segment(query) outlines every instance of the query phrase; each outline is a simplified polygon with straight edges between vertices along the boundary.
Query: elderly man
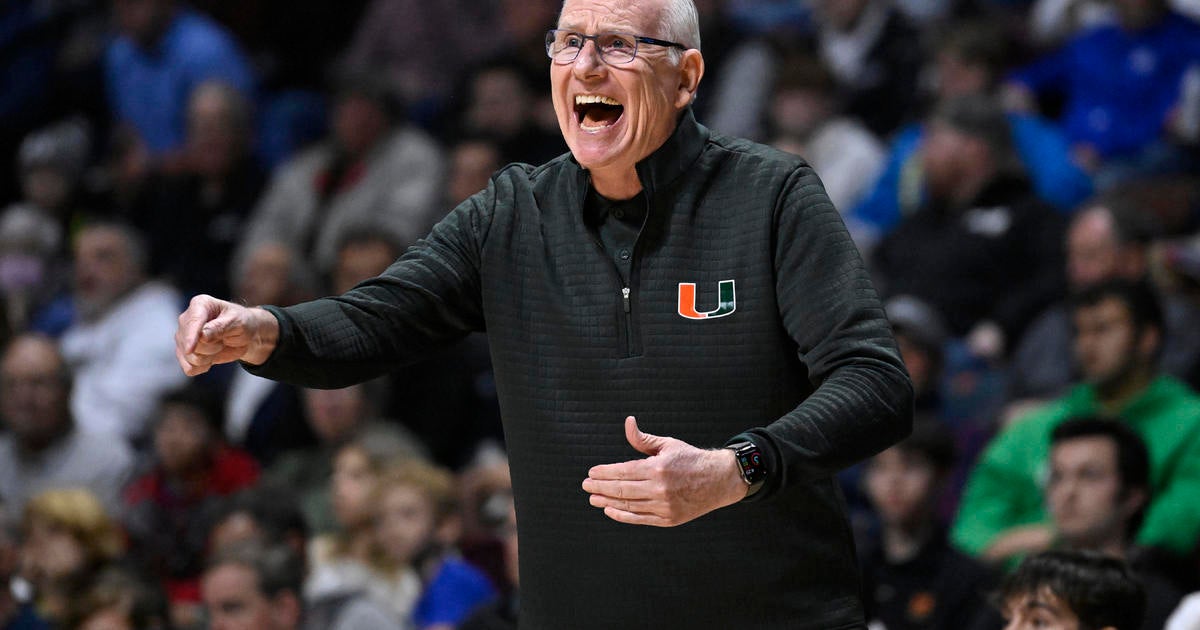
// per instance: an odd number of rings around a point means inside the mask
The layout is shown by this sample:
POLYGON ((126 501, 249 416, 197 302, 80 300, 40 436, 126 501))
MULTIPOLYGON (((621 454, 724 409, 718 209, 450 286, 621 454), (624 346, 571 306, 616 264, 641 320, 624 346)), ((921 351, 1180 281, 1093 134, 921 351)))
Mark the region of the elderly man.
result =
POLYGON ((894 442, 911 428, 912 391, 869 277, 818 177, 803 160, 699 126, 690 109, 704 70, 692 1, 568 0, 547 40, 554 105, 570 153, 539 167, 512 164, 494 175, 487 188, 461 204, 383 274, 342 295, 284 309, 246 307, 198 295, 180 319, 176 350, 186 374, 201 373, 214 363, 241 360, 257 373, 326 388, 363 380, 475 330, 488 330, 521 530, 522 628, 862 628, 863 616, 851 535, 833 472, 894 442))
POLYGON ((18 336, 9 344, 0 360, 0 411, 7 433, 0 436, 0 498, 9 517, 16 518, 21 514, 27 500, 43 491, 55 488, 84 487, 95 493, 114 517, 119 511, 121 490, 128 479, 133 463, 132 453, 122 440, 107 435, 90 433, 77 428, 69 409, 71 379, 55 342, 49 338, 33 334, 18 336))

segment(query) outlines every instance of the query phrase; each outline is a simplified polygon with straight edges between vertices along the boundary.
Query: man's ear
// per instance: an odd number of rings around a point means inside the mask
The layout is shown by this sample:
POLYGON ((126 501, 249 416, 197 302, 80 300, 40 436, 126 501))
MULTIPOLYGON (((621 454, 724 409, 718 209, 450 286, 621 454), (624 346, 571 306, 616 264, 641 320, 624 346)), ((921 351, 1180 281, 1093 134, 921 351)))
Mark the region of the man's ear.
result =
POLYGON ((303 611, 303 605, 297 594, 289 590, 284 590, 277 594, 271 601, 271 618, 281 627, 295 627, 301 622, 303 611))
POLYGON ((679 67, 679 83, 675 105, 678 109, 682 109, 693 102, 705 69, 705 63, 702 55, 699 50, 690 49, 683 52, 679 67))

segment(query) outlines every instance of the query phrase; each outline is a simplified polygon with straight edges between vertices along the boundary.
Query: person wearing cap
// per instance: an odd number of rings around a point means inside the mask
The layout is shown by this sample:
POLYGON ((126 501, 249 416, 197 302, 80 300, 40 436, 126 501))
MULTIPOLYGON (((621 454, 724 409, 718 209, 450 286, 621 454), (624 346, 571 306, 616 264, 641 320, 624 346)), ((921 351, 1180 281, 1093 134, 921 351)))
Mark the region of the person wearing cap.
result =
POLYGON ((931 305, 911 295, 898 295, 885 302, 885 308, 903 360, 913 383, 915 412, 939 416, 941 401, 938 389, 944 361, 944 346, 949 338, 943 318, 931 305))
POLYGON ((322 276, 334 270, 338 245, 348 231, 377 229, 399 237, 405 247, 424 235, 439 217, 435 205, 440 202, 445 169, 443 151, 429 135, 403 121, 402 106, 389 87, 376 78, 356 73, 340 77, 330 119, 331 134, 326 140, 279 167, 261 200, 253 209, 234 260, 234 266, 262 241, 279 241, 294 247, 322 276))
POLYGON ((987 96, 971 95, 944 102, 930 117, 922 160, 930 199, 878 244, 872 259, 888 295, 911 294, 929 303, 945 317, 950 336, 966 338, 972 353, 990 358, 1003 355, 1008 341, 1016 339, 1029 320, 1061 293, 1061 220, 1055 211, 1036 198, 1013 147, 1009 124, 999 104, 987 96))

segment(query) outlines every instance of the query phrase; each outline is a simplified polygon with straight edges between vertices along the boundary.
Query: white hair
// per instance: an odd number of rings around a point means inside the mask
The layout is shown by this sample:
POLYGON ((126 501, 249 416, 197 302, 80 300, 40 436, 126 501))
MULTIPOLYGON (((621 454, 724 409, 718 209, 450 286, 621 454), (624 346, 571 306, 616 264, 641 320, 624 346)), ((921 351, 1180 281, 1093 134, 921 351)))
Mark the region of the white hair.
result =
MULTIPOLYGON (((701 46, 698 12, 693 0, 666 0, 660 16, 660 28, 664 39, 681 44, 690 49, 700 50, 701 46)), ((683 52, 676 48, 671 48, 669 52, 673 61, 678 62, 683 52)))

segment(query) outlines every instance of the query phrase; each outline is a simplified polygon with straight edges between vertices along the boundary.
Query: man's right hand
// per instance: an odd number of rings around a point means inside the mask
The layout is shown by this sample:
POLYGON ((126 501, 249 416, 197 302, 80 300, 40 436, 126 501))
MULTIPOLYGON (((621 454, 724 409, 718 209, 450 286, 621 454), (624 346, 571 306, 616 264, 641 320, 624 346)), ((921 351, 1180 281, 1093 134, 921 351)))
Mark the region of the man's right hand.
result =
POLYGON ((185 374, 192 376, 204 373, 213 365, 240 360, 255 365, 264 363, 273 351, 278 340, 279 328, 278 321, 270 312, 258 307, 247 307, 205 295, 193 297, 187 310, 180 315, 176 338, 176 356, 185 374))

